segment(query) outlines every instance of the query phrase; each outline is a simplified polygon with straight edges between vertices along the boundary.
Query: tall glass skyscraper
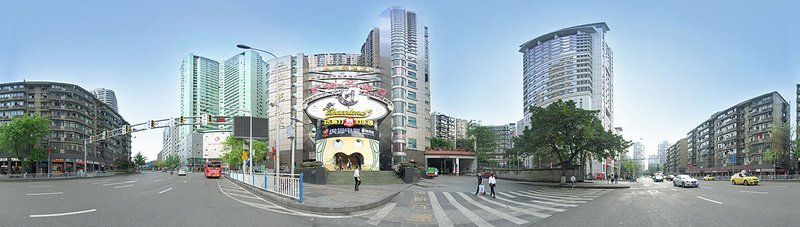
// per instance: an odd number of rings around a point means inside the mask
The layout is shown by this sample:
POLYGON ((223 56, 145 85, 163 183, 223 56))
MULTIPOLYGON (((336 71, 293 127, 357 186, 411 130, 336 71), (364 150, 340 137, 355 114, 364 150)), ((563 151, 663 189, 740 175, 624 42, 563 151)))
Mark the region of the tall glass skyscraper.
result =
POLYGON ((395 6, 387 9, 380 14, 379 25, 371 31, 362 47, 362 56, 360 62, 367 66, 381 68, 382 81, 391 81, 391 83, 383 83, 388 87, 394 107, 391 117, 392 145, 391 149, 394 155, 407 155, 408 159, 424 160, 424 149, 430 146, 429 141, 432 134, 430 114, 430 86, 428 44, 428 28, 423 23, 418 14, 404 8, 395 6))
MULTIPOLYGON (((220 114, 219 107, 220 88, 219 81, 219 63, 211 59, 193 54, 189 54, 182 62, 181 66, 180 101, 180 115, 185 117, 196 116, 203 114, 209 114, 216 115, 220 114)), ((186 126, 181 126, 179 130, 179 140, 183 139, 195 129, 195 126, 188 125, 186 126)))
POLYGON ((268 109, 267 98, 268 85, 267 82, 267 64, 257 52, 251 50, 247 50, 236 55, 224 61, 221 71, 222 77, 220 83, 221 92, 219 106, 224 107, 220 111, 222 115, 229 116, 248 116, 251 114, 237 111, 235 109, 243 109, 251 112, 254 117, 266 118, 268 109))
POLYGON ((519 52, 523 53, 523 69, 524 73, 523 88, 523 105, 525 117, 529 117, 529 107, 534 106, 544 107, 558 100, 574 100, 580 109, 599 110, 599 117, 605 129, 614 130, 613 118, 614 114, 613 95, 613 53, 605 41, 605 33, 610 30, 606 23, 601 22, 570 27, 545 34, 522 44, 519 52))

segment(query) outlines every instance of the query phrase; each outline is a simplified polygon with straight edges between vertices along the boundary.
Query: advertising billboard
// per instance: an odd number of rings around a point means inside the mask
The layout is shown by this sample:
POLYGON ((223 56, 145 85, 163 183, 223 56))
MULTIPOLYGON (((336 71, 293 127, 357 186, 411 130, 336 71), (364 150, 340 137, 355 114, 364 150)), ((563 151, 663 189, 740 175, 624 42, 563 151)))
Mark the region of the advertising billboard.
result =
POLYGON ((203 159, 219 159, 220 155, 224 149, 224 145, 223 144, 226 139, 231 133, 229 132, 216 132, 212 133, 203 133, 203 147, 202 145, 203 153, 203 159))

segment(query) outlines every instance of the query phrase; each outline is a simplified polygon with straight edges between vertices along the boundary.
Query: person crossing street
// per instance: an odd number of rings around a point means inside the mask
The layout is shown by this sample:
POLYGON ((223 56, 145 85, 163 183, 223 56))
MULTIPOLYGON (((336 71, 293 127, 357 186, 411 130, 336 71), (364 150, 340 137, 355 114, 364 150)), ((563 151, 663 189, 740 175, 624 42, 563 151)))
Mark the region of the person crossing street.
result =
POLYGON ((361 183, 360 174, 360 166, 356 166, 355 170, 354 171, 355 189, 353 190, 358 191, 359 191, 359 187, 361 183))

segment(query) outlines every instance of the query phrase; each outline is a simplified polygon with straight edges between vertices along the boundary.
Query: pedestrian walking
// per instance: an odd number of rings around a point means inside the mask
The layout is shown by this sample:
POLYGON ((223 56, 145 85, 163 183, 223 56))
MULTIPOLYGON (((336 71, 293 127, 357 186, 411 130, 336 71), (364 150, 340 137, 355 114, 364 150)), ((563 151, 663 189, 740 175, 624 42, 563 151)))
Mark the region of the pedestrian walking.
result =
POLYGON ((480 172, 478 171, 476 175, 477 175, 477 186, 475 195, 479 195, 477 194, 481 192, 484 190, 481 190, 483 185, 482 184, 482 177, 480 172))
POLYGON ((576 182, 576 178, 573 174, 570 179, 572 183, 572 189, 576 188, 575 187, 576 182))
POLYGON ((490 187, 491 193, 492 198, 496 198, 495 194, 496 178, 494 173, 492 173, 489 178, 489 182, 488 182, 490 187))
POLYGON ((350 159, 347 159, 347 169, 350 170, 351 170, 351 163, 350 159))
POLYGON ((355 188, 354 190, 357 191, 359 191, 359 187, 361 183, 360 172, 360 168, 358 167, 357 166, 354 172, 355 188))
POLYGON ((614 180, 613 180, 615 184, 618 184, 619 180, 618 176, 619 177, 618 173, 614 173, 614 180))

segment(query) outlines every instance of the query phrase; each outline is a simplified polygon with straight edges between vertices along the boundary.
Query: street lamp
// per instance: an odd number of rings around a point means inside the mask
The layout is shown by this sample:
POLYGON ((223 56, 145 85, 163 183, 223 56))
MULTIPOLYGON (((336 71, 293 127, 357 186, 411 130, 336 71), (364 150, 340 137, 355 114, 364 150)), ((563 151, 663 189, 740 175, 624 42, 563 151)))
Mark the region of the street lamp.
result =
MULTIPOLYGON (((235 47, 242 49, 248 50, 252 50, 268 54, 274 58, 276 66, 276 70, 277 72, 278 57, 270 52, 265 50, 260 49, 251 47, 247 45, 241 44, 239 44, 235 47)), ((275 170, 276 176, 279 172, 279 160, 280 149, 279 144, 280 146, 279 140, 280 142, 279 130, 276 130, 276 146, 279 148, 276 148, 276 157, 275 166, 276 166, 275 170)), ((277 107, 280 101, 278 98, 277 103, 267 103, 271 106, 277 107)), ((294 163, 294 149, 292 152, 293 161, 294 163)), ((278 122, 278 129, 280 125, 280 122, 278 122)), ((277 109, 280 111, 280 108, 277 109)), ((269 96, 269 94, 266 95, 269 96)))

